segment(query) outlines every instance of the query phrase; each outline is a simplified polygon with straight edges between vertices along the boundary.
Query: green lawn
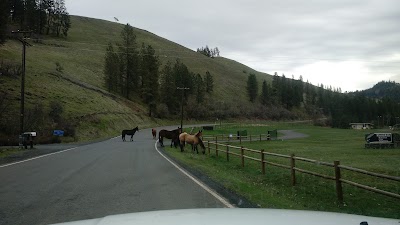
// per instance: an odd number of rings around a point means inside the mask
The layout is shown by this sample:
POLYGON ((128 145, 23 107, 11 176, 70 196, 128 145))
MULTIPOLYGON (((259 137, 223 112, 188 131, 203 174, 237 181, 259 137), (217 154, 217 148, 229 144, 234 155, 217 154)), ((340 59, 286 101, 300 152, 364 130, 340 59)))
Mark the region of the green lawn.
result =
MULTIPOLYGON (((215 150, 211 150, 211 156, 191 153, 188 148, 182 153, 174 149, 167 148, 168 153, 180 161, 205 173, 225 186, 246 197, 254 203, 258 204, 262 207, 271 208, 305 209, 310 210, 332 211, 383 217, 400 218, 400 201, 383 195, 366 191, 343 183, 344 204, 340 204, 337 200, 334 181, 323 179, 306 174, 296 173, 297 185, 293 188, 290 184, 290 170, 266 165, 266 175, 262 175, 260 163, 247 160, 243 169, 239 158, 231 155, 229 163, 226 160, 226 153, 219 152, 219 157, 215 157, 215 150)), ((278 129, 289 129, 310 135, 306 138, 281 141, 243 142, 242 146, 253 149, 264 149, 269 152, 284 154, 294 154, 298 156, 332 163, 335 160, 339 160, 341 164, 380 173, 396 176, 400 176, 400 149, 364 149, 364 134, 368 131, 347 130, 317 127, 301 124, 279 123, 266 126, 259 125, 255 126, 234 125, 223 126, 214 131, 203 131, 204 135, 220 133, 232 133, 239 129, 245 129, 252 134, 263 133, 267 130, 278 129)), ((400 183, 384 179, 342 170, 342 177, 359 183, 400 194, 400 183)), ((296 161, 296 167, 334 176, 334 169, 320 165, 296 161)), ((267 161, 289 165, 289 159, 272 157, 267 157, 267 161)), ((235 151, 232 147, 229 151, 235 151)), ((260 157, 253 154, 252 157, 260 157)))

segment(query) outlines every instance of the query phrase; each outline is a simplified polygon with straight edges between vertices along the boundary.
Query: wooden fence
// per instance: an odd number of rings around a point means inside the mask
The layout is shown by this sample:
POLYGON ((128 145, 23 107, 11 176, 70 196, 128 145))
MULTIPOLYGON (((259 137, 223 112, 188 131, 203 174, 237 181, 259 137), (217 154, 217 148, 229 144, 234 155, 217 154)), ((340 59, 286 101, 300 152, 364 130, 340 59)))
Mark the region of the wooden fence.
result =
POLYGON ((343 198, 342 183, 366 190, 378 193, 395 198, 400 199, 400 195, 399 194, 382 190, 341 178, 341 174, 342 170, 346 170, 358 173, 380 178, 388 179, 393 181, 400 182, 400 177, 381 174, 376 173, 343 165, 340 165, 340 161, 335 161, 331 163, 314 160, 301 157, 296 157, 294 154, 288 155, 267 152, 263 150, 257 150, 220 143, 217 142, 218 138, 216 138, 214 142, 207 141, 207 151, 210 156, 211 151, 215 151, 215 155, 217 156, 221 153, 226 155, 226 160, 229 161, 231 155, 241 158, 241 166, 245 167, 245 160, 249 160, 259 162, 262 174, 266 174, 266 165, 269 165, 290 170, 291 178, 291 185, 296 186, 296 172, 304 173, 325 179, 335 181, 337 198, 339 202, 343 203, 343 198), (296 161, 300 161, 308 163, 321 165, 327 167, 332 168, 334 172, 334 176, 331 176, 314 172, 296 167, 296 161), (267 161, 265 156, 284 158, 288 160, 288 165, 267 161), (230 151, 236 148, 236 152, 230 151), (253 155, 246 154, 247 153, 251 153, 253 155), (256 154, 260 157, 255 157, 256 154))
POLYGON ((239 135, 219 134, 217 135, 203 135, 202 137, 203 141, 225 142, 235 142, 239 141, 240 145, 242 142, 243 141, 256 141, 271 140, 271 138, 270 134, 249 135, 243 136, 239 135))

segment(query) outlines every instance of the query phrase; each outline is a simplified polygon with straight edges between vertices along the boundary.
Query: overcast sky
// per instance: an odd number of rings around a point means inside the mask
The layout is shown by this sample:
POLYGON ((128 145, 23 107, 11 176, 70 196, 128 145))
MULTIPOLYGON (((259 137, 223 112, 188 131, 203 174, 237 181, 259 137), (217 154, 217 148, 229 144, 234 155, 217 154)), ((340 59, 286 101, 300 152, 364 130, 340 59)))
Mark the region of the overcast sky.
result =
POLYGON ((165 1, 147 0, 143 1, 115 0, 111 1, 95 0, 66 0, 67 11, 72 15, 78 15, 114 21, 114 17, 118 18, 120 23, 129 23, 133 26, 144 29, 194 50, 207 44, 210 48, 218 47, 222 56, 235 60, 262 72, 283 75, 298 79, 301 74, 304 81, 308 81, 315 85, 319 84, 330 85, 343 91, 352 91, 370 88, 376 83, 383 80, 389 80, 400 82, 400 0, 250 0, 171 0, 165 1))

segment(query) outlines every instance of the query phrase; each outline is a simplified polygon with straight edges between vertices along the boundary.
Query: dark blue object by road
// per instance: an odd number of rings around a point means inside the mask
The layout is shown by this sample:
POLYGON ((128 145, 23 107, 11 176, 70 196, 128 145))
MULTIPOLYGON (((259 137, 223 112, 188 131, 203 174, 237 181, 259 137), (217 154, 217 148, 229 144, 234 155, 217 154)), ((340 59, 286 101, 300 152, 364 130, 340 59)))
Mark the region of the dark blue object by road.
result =
POLYGON ((53 132, 53 136, 63 136, 64 135, 64 131, 62 130, 54 130, 53 132))

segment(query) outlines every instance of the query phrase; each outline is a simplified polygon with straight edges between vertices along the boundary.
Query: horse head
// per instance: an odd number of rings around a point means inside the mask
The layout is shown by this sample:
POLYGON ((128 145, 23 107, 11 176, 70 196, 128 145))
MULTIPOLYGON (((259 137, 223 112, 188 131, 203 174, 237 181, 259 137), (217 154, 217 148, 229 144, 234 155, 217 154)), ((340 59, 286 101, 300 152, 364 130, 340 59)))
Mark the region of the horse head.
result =
POLYGON ((197 137, 201 137, 202 135, 202 130, 198 131, 195 135, 197 137))
POLYGON ((139 131, 138 125, 137 128, 136 126, 133 130, 139 131))

